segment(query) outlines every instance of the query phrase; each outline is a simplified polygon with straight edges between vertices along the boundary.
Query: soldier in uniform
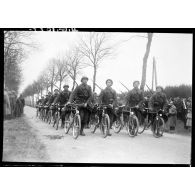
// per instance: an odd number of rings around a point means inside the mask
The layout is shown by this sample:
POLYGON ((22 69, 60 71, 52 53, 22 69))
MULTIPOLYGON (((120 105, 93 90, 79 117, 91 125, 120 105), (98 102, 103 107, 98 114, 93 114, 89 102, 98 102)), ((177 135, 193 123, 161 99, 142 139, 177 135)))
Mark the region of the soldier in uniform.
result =
MULTIPOLYGON (((44 96, 41 96, 41 100, 40 98, 36 103, 36 105, 41 105, 39 104, 43 105, 44 100, 44 96)), ((40 113, 41 109, 39 106, 39 111, 40 113)))
MULTIPOLYGON (((106 88, 103 90, 101 92, 99 96, 99 103, 102 104, 110 106, 107 109, 107 114, 109 115, 110 121, 110 128, 112 129, 113 122, 117 121, 116 120, 116 116, 117 117, 115 112, 115 108, 117 105, 117 98, 116 91, 112 88, 113 82, 111 79, 107 79, 106 82, 106 88)), ((108 135, 111 136, 110 132, 109 131, 108 135)))
MULTIPOLYGON (((59 91, 60 90, 56 89, 54 90, 54 94, 50 96, 49 100, 48 101, 48 106, 51 107, 49 106, 54 106, 54 103, 57 98, 59 94, 59 91)), ((56 110, 55 109, 51 110, 53 111, 52 114, 53 115, 54 114, 56 110)))
MULTIPOLYGON (((151 96, 149 103, 149 109, 153 112, 157 112, 161 109, 164 110, 168 109, 167 108, 168 103, 166 95, 163 91, 163 88, 161 86, 157 86, 156 88, 156 92, 151 96)), ((165 121, 165 123, 166 123, 168 119, 166 115, 163 115, 163 117, 165 121)), ((155 116, 153 113, 152 118, 156 117, 155 116)), ((153 124, 152 127, 153 129, 153 124)))
MULTIPOLYGON (((144 100, 143 93, 139 88, 140 83, 139 81, 135 81, 133 82, 133 86, 134 88, 130 91, 129 91, 126 97, 126 106, 129 107, 137 107, 137 108, 141 106, 142 101, 144 100)), ((135 115, 137 116, 140 123, 143 121, 142 118, 141 112, 137 109, 133 110, 135 111, 135 115)))
POLYGON ((50 93, 49 91, 48 94, 47 93, 45 100, 44 98, 43 105, 44 105, 48 106, 46 109, 46 116, 49 110, 49 107, 48 104, 49 100, 52 95, 51 91, 50 93))
POLYGON ((84 106, 79 108, 79 111, 81 119, 81 128, 80 135, 85 136, 84 132, 83 131, 84 128, 87 124, 89 120, 90 113, 89 106, 92 96, 92 91, 91 86, 87 85, 88 79, 87 77, 82 77, 81 80, 81 84, 75 88, 75 89, 72 94, 71 94, 69 99, 68 104, 74 101, 75 103, 80 104, 84 104, 84 106))
POLYGON ((149 108, 155 112, 156 112, 160 111, 158 110, 161 109, 165 110, 167 106, 168 102, 166 96, 167 95, 163 92, 163 88, 161 86, 157 86, 156 88, 156 92, 151 96, 149 103, 149 108))
POLYGON ((62 109, 64 106, 68 101, 70 97, 71 92, 68 90, 69 86, 70 85, 65 85, 63 86, 64 90, 60 93, 59 94, 55 100, 54 99, 54 104, 59 103, 60 105, 61 110, 60 108, 60 114, 62 121, 62 128, 64 125, 65 117, 67 114, 67 118, 69 113, 70 112, 66 112, 63 108, 63 111, 62 109))

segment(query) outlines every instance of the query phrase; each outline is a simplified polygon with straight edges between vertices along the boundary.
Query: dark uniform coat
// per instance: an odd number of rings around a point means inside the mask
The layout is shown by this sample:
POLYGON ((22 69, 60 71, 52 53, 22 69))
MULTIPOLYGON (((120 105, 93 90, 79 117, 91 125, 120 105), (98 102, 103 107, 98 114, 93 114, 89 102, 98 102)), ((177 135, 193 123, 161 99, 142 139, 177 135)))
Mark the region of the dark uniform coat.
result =
POLYGON ((140 89, 136 88, 134 88, 129 92, 128 93, 126 97, 126 106, 131 107, 133 107, 137 105, 142 101, 144 100, 143 93, 140 89))
POLYGON ((158 111, 160 109, 165 109, 167 105, 168 102, 167 101, 166 94, 162 92, 155 92, 151 97, 149 101, 149 108, 150 108, 154 111, 158 111))
POLYGON ((62 91, 57 97, 54 102, 54 104, 57 103, 61 104, 59 105, 64 105, 68 102, 71 92, 67 90, 68 91, 62 91))
POLYGON ((83 84, 80 84, 80 85, 76 87, 76 88, 70 96, 69 101, 70 102, 74 101, 79 104, 85 103, 89 103, 92 97, 92 91, 91 86, 83 84))
POLYGON ((49 98, 48 103, 48 104, 52 104, 58 96, 58 94, 54 94, 49 98))
POLYGON ((102 90, 99 96, 99 103, 101 104, 110 105, 108 104, 113 104, 115 107, 117 104, 117 98, 116 91, 110 87, 107 87, 103 90, 102 90))

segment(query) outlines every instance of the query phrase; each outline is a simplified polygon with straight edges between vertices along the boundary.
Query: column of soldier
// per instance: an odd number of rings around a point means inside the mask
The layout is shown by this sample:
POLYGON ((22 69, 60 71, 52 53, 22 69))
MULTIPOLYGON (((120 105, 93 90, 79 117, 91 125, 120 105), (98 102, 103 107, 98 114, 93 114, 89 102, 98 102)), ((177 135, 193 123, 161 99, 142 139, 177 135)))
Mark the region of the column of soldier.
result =
POLYGON ((14 119, 14 118, 22 116, 24 110, 25 102, 24 97, 23 99, 22 93, 18 98, 16 92, 13 90, 8 90, 8 89, 6 86, 4 89, 4 119, 14 119))
MULTIPOLYGON (((54 90, 54 95, 50 91, 46 96, 46 98, 43 97, 37 101, 37 105, 48 105, 47 114, 50 107, 54 105, 59 104, 61 108, 73 102, 77 104, 81 104, 85 105, 81 107, 80 106, 79 111, 81 119, 81 124, 80 135, 85 136, 84 129, 88 127, 94 106, 98 104, 108 105, 107 113, 110 119, 110 129, 112 129, 113 124, 116 120, 117 116, 115 109, 120 104, 117 100, 117 96, 116 91, 112 88, 113 82, 110 78, 105 81, 106 85, 105 89, 100 92, 98 97, 96 92, 92 93, 91 86, 87 84, 89 78, 85 77, 81 77, 81 84, 77 86, 71 94, 68 84, 63 86, 63 91, 61 92, 57 89, 54 90)), ((142 114, 143 107, 148 107, 152 111, 156 112, 161 109, 165 112, 164 119, 166 123, 169 116, 171 120, 169 130, 174 132, 177 118, 177 110, 174 104, 175 100, 171 99, 168 102, 166 95, 163 91, 163 87, 159 86, 156 87, 156 91, 150 96, 143 97, 143 91, 139 89, 140 81, 133 81, 133 88, 126 96, 126 100, 125 107, 135 107, 139 108, 134 111, 139 120, 139 124, 143 124, 144 118, 142 114)), ((68 112, 60 110, 62 122, 62 128, 64 124, 65 117, 68 112)), ((108 135, 111 136, 111 132, 109 131, 108 135)), ((187 105, 190 107, 192 105, 187 105)), ((189 110, 191 111, 191 107, 189 110)))

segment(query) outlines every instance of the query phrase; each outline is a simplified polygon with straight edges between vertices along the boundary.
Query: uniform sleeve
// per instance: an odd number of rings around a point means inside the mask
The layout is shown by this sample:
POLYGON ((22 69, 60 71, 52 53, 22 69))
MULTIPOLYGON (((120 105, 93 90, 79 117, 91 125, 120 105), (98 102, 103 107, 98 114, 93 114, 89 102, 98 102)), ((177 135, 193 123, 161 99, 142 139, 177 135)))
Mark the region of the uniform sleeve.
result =
POLYGON ((143 91, 142 93, 141 91, 140 96, 140 100, 138 106, 142 106, 144 101, 143 91))
POLYGON ((53 97, 52 95, 49 99, 48 103, 51 104, 53 101, 53 97))
POLYGON ((104 91, 103 89, 100 93, 98 100, 98 103, 101 104, 102 103, 103 93, 104 95, 104 91))
POLYGON ((153 94, 149 100, 148 106, 150 109, 153 108, 154 99, 154 95, 153 94))
POLYGON ((168 101, 165 93, 164 96, 164 101, 163 110, 165 110, 166 109, 168 105, 168 101))
POLYGON ((92 90, 90 85, 89 88, 89 97, 86 103, 89 103, 92 99, 93 95, 92 97, 92 90))
POLYGON ((125 105, 128 106, 129 105, 129 101, 131 93, 130 91, 129 91, 126 96, 125 99, 125 105))
POLYGON ((117 106, 118 102, 117 101, 117 95, 115 89, 114 92, 114 106, 117 106))
POLYGON ((76 93, 77 95, 78 90, 78 86, 77 86, 74 91, 70 94, 69 102, 72 102, 75 97, 76 93))
POLYGON ((60 94, 55 98, 53 103, 55 104, 59 102, 61 94, 60 94))

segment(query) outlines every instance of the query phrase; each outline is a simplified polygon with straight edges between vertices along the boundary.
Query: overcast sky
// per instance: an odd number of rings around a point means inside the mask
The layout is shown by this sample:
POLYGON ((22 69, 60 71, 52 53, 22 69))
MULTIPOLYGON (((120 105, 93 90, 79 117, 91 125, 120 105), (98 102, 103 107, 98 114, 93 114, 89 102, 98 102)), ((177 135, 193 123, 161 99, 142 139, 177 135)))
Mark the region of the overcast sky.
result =
MULTIPOLYGON (((180 34, 158 33, 154 33, 153 40, 152 39, 151 49, 148 61, 147 76, 146 82, 151 88, 152 72, 152 65, 153 57, 156 57, 157 67, 157 74, 158 84, 164 87, 169 85, 192 84, 192 34, 180 34)), ((113 80, 114 82, 113 88, 118 92, 127 90, 118 82, 122 82, 131 89, 133 80, 141 80, 143 58, 146 47, 147 39, 142 37, 131 37, 139 33, 109 33, 112 41, 112 43, 118 43, 122 40, 128 40, 119 45, 118 46, 112 58, 103 60, 99 67, 97 75, 97 84, 103 88, 105 87, 105 80, 109 78, 113 80)), ((36 80, 41 71, 47 66, 49 59, 53 58, 60 54, 61 56, 70 48, 76 44, 82 32, 34 32, 34 40, 39 43, 39 48, 32 51, 22 65, 23 71, 23 82, 20 88, 20 92, 29 84, 36 80)), ((76 81, 80 83, 80 79, 82 75, 86 75, 91 79, 93 78, 93 69, 90 67, 86 67, 76 81)), ((72 80, 69 78, 69 85, 72 86, 72 80)), ((92 85, 91 80, 89 80, 89 84, 92 85)), ((98 88, 96 91, 99 92, 98 88)))

